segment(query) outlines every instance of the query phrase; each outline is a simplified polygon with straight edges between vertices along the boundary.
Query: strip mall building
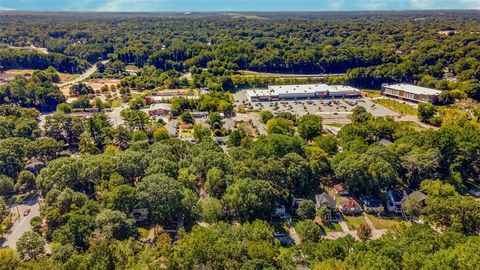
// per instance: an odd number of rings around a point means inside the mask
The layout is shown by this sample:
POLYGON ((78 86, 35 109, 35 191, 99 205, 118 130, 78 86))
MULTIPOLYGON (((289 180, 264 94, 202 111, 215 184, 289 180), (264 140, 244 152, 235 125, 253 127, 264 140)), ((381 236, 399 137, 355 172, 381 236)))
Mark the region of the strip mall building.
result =
POLYGON ((388 97, 406 101, 416 103, 422 102, 437 103, 441 91, 433 89, 407 84, 394 84, 392 85, 382 85, 382 95, 388 97))
POLYGON ((315 84, 308 84, 306 85, 277 85, 269 86, 268 89, 256 90, 249 90, 245 93, 251 102, 268 101, 289 100, 293 99, 322 98, 354 98, 358 97, 362 94, 359 90, 349 86, 337 85, 315 84))

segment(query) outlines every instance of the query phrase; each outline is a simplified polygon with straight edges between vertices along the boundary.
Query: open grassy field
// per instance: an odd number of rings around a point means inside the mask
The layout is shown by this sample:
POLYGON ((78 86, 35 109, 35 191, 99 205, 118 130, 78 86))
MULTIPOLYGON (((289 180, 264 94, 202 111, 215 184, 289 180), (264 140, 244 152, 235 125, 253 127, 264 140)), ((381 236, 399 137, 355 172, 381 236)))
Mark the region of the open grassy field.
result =
POLYGON ((321 226, 324 228, 325 232, 341 232, 342 230, 341 226, 337 223, 333 222, 330 222, 321 226))
POLYGON ((390 109, 403 115, 417 115, 417 109, 407 104, 401 103, 400 102, 389 99, 376 99, 375 102, 384 106, 390 109))
POLYGON ((403 225, 407 226, 410 224, 409 223, 399 217, 395 216, 396 217, 378 217, 374 215, 368 214, 366 214, 368 218, 376 229, 388 229, 388 230, 397 228, 403 225))
POLYGON ((381 96, 381 92, 378 90, 362 90, 362 91, 367 97, 372 98, 380 97, 381 96))
MULTIPOLYGON (((32 74, 34 70, 32 69, 13 69, 5 71, 6 74, 19 75, 23 75, 26 73, 32 74)), ((59 73, 61 82, 64 82, 76 79, 79 75, 80 74, 73 74, 63 73, 59 73)))
POLYGON ((344 218, 350 229, 351 230, 357 230, 361 224, 365 222, 365 221, 364 217, 360 215, 358 216, 353 216, 343 215, 344 218))

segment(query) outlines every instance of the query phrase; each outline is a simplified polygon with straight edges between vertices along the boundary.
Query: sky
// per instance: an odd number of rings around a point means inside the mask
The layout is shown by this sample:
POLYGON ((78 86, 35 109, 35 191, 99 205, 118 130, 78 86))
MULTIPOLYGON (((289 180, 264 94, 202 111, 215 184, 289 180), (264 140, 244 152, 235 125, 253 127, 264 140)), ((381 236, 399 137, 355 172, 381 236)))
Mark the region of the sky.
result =
POLYGON ((365 10, 401 10, 424 9, 480 9, 480 0, 0 0, 0 10, 26 10, 59 11, 342 11, 365 10))

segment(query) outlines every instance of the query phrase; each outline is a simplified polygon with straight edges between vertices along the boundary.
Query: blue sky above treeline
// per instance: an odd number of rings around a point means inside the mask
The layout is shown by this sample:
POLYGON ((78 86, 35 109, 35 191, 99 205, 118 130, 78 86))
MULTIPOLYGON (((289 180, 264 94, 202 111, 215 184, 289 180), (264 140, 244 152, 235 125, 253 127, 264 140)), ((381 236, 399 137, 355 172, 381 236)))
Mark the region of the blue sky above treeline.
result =
POLYGON ((425 9, 480 9, 480 0, 332 0, 217 0, 0 0, 0 9, 55 11, 343 11, 366 10, 402 10, 425 9))

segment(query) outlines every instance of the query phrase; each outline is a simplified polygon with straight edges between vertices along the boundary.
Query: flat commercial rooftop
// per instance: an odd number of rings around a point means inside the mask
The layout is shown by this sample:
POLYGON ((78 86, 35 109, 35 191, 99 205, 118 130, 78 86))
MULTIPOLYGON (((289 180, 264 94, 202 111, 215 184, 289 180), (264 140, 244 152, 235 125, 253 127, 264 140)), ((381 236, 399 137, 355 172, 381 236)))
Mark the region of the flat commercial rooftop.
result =
POLYGON ((247 91, 247 96, 252 97, 277 96, 281 95, 296 94, 302 94, 300 93, 309 94, 314 94, 317 92, 324 92, 328 91, 329 93, 348 92, 359 92, 359 90, 355 88, 348 86, 338 85, 316 84, 307 84, 303 85, 273 85, 268 87, 268 89, 252 90, 247 91))
POLYGON ((422 87, 408 84, 395 84, 391 85, 387 85, 383 87, 406 92, 421 95, 440 95, 441 91, 429 88, 422 87))
POLYGON ((165 110, 170 110, 171 108, 171 104, 169 103, 155 103, 151 105, 149 109, 152 110, 156 110, 160 109, 165 110))

